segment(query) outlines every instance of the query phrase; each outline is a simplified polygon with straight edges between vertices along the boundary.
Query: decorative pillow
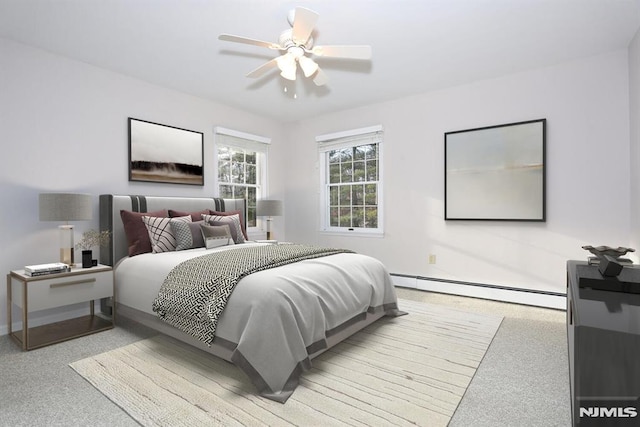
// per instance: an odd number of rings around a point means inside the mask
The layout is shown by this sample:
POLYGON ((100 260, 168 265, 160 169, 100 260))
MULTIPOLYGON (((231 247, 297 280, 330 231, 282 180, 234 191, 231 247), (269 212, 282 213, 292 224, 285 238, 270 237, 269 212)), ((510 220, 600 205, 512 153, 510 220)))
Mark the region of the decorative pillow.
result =
POLYGON ((191 222, 191 216, 187 216, 174 218, 142 216, 142 220, 148 231, 149 236, 153 253, 158 253, 172 251, 176 250, 176 240, 170 225, 171 221, 191 222))
POLYGON ((208 225, 217 226, 224 226, 228 229, 229 229, 230 234, 234 242, 238 241, 237 240, 238 231, 237 231, 236 227, 231 225, 227 222, 213 221, 209 221, 211 222, 207 223, 208 225))
POLYGON ((212 225, 217 225, 213 222, 219 223, 228 224, 233 236, 235 231, 234 242, 237 244, 245 242, 245 238, 242 229, 239 214, 235 214, 231 215, 202 215, 202 219, 206 222, 212 225))
POLYGON ((170 209, 168 210, 169 216, 170 217, 180 217, 187 216, 191 215, 192 221, 196 222, 202 219, 201 215, 206 214, 211 214, 211 211, 208 209, 204 209, 200 211, 188 212, 178 211, 170 209))
POLYGON ((200 226, 201 230, 202 236, 205 242, 205 247, 209 249, 221 246, 231 245, 234 244, 229 225, 227 224, 215 226, 203 224, 200 226))
POLYGON ((162 210, 144 213, 121 210, 120 215, 123 222, 125 234, 127 238, 128 246, 128 253, 129 257, 141 254, 151 252, 152 250, 148 232, 142 220, 142 216, 164 217, 168 217, 168 213, 167 210, 162 210))
POLYGON ((227 211, 223 212, 215 211, 210 211, 209 213, 210 215, 225 216, 238 215, 240 220, 240 223, 242 234, 245 240, 249 240, 246 230, 246 226, 244 218, 242 214, 242 211, 238 210, 234 210, 236 211, 227 211))
POLYGON ((202 220, 191 222, 186 222, 176 219, 169 222, 176 241, 175 251, 204 247, 205 246, 202 232, 200 226, 205 222, 202 220))

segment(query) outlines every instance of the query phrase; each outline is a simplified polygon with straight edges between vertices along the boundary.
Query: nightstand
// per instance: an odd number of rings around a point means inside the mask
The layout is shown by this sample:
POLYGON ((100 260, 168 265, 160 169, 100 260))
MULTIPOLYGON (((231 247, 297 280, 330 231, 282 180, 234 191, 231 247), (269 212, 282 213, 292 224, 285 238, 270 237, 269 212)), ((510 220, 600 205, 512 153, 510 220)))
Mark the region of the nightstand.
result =
POLYGON ((9 335, 19 343, 23 350, 29 350, 114 328, 115 312, 108 318, 95 314, 94 300, 114 296, 114 284, 112 267, 100 265, 91 268, 73 268, 70 272, 32 277, 25 274, 24 270, 13 270, 7 276, 7 322, 9 335), (91 314, 76 318, 29 328, 29 314, 38 311, 89 301, 91 314), (14 305, 22 310, 22 331, 12 331, 12 310, 14 305))

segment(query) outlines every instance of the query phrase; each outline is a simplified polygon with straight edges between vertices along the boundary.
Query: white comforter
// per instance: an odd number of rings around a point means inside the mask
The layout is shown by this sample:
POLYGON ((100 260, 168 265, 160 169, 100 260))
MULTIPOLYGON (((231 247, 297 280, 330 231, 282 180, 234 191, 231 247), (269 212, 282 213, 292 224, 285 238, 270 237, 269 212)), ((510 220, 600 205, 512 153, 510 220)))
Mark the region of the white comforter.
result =
MULTIPOLYGON (((237 284, 217 325, 216 336, 236 345, 232 359, 251 379, 261 394, 272 399, 285 402, 297 384, 298 374, 309 367, 308 354, 324 347, 327 332, 343 326, 355 317, 367 312, 383 310, 389 314, 395 314, 396 298, 392 282, 386 269, 378 260, 359 254, 345 253, 307 260, 255 273, 244 278, 237 284)), ((212 250, 195 249, 191 250, 140 255, 122 260, 116 267, 115 274, 117 302, 121 304, 153 315, 152 304, 165 278, 173 267, 185 260, 208 253, 212 250)), ((215 250, 233 250, 235 246, 226 246, 215 250)))

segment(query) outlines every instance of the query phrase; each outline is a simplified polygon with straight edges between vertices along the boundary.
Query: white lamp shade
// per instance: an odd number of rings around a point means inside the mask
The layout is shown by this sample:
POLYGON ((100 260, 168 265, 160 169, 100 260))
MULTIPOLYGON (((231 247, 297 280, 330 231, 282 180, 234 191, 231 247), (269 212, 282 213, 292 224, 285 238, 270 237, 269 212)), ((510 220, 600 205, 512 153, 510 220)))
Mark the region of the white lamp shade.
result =
POLYGON ((297 68, 296 63, 296 59, 291 54, 287 53, 287 54, 281 56, 277 58, 276 62, 278 67, 281 71, 281 76, 289 80, 296 80, 296 72, 297 68))
POLYGON ((257 216, 283 216, 283 204, 281 200, 269 200, 263 199, 263 200, 257 200, 256 211, 257 216))
POLYGON ((42 221, 80 221, 92 219, 92 196, 89 194, 65 193, 41 193, 39 196, 39 219, 42 221))
POLYGON ((303 72, 305 76, 305 77, 309 77, 315 73, 318 69, 319 67, 317 63, 312 59, 308 57, 304 56, 301 56, 298 60, 298 61, 303 72))

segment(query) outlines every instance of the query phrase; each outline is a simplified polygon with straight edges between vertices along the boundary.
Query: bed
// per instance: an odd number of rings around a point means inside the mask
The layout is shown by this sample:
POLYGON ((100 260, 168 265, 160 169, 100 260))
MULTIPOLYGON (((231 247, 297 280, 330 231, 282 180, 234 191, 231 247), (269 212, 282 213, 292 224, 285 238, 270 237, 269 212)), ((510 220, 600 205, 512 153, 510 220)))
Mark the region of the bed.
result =
MULTIPOLYGON (((227 199, 118 195, 106 194, 100 196, 100 229, 111 231, 109 246, 100 251, 100 263, 114 267, 115 290, 113 308, 118 317, 124 316, 203 350, 234 364, 247 375, 260 395, 282 403, 286 402, 296 388, 301 374, 310 368, 312 359, 351 335, 382 317, 399 315, 394 288, 389 274, 383 264, 373 258, 348 251, 319 249, 302 245, 276 245, 251 241, 212 248, 198 247, 192 249, 149 252, 131 255, 131 249, 121 214, 147 213, 145 221, 153 220, 156 213, 168 210, 181 214, 194 213, 192 221, 196 222, 198 212, 209 210, 240 218, 242 225, 247 214, 244 200, 227 199), (224 258, 234 260, 228 268, 233 269, 240 258, 259 266, 253 269, 251 274, 238 276, 228 294, 218 295, 218 300, 225 300, 227 305, 218 309, 215 297, 205 297, 198 306, 196 332, 184 325, 190 321, 177 321, 164 310, 172 311, 176 301, 199 301, 201 293, 185 289, 191 285, 209 288, 212 278, 202 277, 201 270, 224 279, 227 269, 219 266, 224 258), (304 250, 304 256, 272 266, 273 255, 304 250), (214 332, 203 330, 202 324, 214 317, 214 332), (268 252, 270 261, 256 261, 268 252), (171 300, 168 306, 160 307, 166 300, 171 300)), ((195 311, 190 307, 181 311, 195 311)))

